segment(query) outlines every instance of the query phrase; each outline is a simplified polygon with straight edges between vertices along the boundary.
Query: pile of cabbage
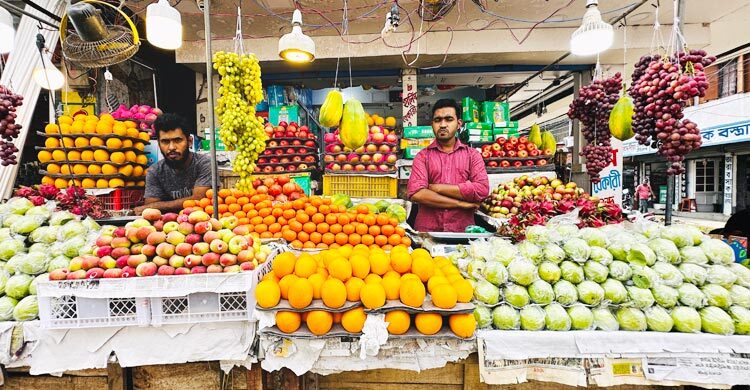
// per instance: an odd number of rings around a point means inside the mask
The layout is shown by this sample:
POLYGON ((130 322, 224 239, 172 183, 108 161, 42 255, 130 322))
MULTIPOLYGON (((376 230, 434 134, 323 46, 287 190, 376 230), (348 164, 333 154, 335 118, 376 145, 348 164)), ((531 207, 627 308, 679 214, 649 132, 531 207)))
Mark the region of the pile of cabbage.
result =
POLYGON ((471 279, 475 288, 476 318, 480 327, 507 330, 614 330, 731 334, 750 334, 750 268, 736 262, 733 250, 723 241, 706 236, 694 227, 683 225, 663 226, 653 223, 644 222, 578 229, 575 225, 533 226, 527 229, 526 240, 514 245, 500 238, 474 242, 454 259, 471 279))
POLYGON ((67 268, 72 258, 84 254, 93 253, 93 243, 101 228, 95 221, 89 218, 83 220, 68 211, 56 211, 54 202, 35 207, 27 198, 13 198, 0 205, 0 321, 26 321, 38 318, 38 307, 36 288, 38 282, 48 280, 48 273, 56 269, 67 268))

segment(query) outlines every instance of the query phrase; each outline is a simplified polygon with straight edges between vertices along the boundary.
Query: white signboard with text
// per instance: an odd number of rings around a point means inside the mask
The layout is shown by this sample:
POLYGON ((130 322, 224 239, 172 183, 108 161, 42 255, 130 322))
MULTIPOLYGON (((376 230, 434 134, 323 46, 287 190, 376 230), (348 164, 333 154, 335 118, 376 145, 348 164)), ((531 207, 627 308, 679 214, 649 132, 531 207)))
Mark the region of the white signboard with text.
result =
MULTIPOLYGON (((750 141, 750 121, 743 121, 726 125, 714 127, 706 129, 701 129, 700 133, 702 138, 702 147, 750 141)), ((629 157, 656 153, 656 149, 652 149, 649 145, 640 145, 635 138, 631 138, 623 143, 622 149, 624 157, 629 157)))
POLYGON ((602 199, 612 198, 615 203, 622 206, 623 174, 623 142, 613 137, 611 140, 612 156, 612 162, 600 172, 600 183, 592 183, 592 187, 591 194, 602 199))

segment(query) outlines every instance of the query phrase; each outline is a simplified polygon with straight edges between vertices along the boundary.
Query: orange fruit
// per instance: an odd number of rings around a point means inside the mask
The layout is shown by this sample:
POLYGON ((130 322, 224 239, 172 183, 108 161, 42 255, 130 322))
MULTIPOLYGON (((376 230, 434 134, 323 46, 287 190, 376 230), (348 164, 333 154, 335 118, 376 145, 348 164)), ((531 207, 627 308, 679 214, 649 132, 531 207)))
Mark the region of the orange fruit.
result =
POLYGON ((402 279, 400 288, 399 289, 399 295, 401 302, 408 306, 415 307, 421 307, 424 301, 426 294, 424 285, 420 280, 408 279, 406 280, 402 279))
POLYGON ((77 175, 82 175, 87 173, 87 166, 82 164, 74 164, 72 168, 72 172, 77 175))
POLYGON ((358 254, 354 255, 350 258, 350 262, 352 269, 352 274, 356 277, 362 279, 366 278, 370 271, 370 263, 367 257, 358 254))
POLYGON ((450 284, 450 282, 443 276, 439 276, 437 275, 430 278, 427 284, 428 290, 431 294, 434 291, 437 286, 441 285, 450 284))
POLYGON ((411 266, 411 272, 415 274, 419 277, 422 282, 426 282, 433 276, 435 272, 435 268, 431 257, 418 256, 413 253, 412 256, 413 260, 411 266))
POLYGON ((276 324, 279 330, 285 333, 292 333, 299 329, 301 322, 301 317, 299 313, 286 311, 278 311, 275 316, 276 324))
POLYGON ((337 309, 343 306, 347 299, 347 289, 342 281, 334 278, 330 278, 324 282, 321 288, 321 298, 326 306, 333 309, 337 309))
POLYGON ((398 300, 400 295, 400 288, 401 282, 400 278, 394 277, 384 277, 381 282, 384 288, 386 295, 387 300, 398 300))
POLYGON ((343 328, 347 331, 351 333, 357 333, 361 332, 367 317, 362 306, 343 313, 341 320, 341 324, 343 328))
POLYGON ((366 284, 382 284, 382 278, 378 275, 374 274, 370 274, 364 280, 366 284))
POLYGON ((280 279, 279 283, 281 298, 288 299, 289 295, 289 291, 292 285, 298 278, 296 275, 290 274, 285 276, 280 279))
POLYGON ((451 309, 456 306, 457 302, 457 293, 454 286, 445 284, 447 285, 442 285, 431 293, 432 302, 436 307, 444 309, 451 309))
POLYGON ((317 268, 317 262, 310 255, 305 253, 301 255, 296 261, 294 268, 294 274, 301 278, 307 278, 316 272, 317 268))
POLYGON ((333 324, 333 315, 329 312, 318 310, 308 312, 307 316, 306 321, 307 326, 311 333, 315 335, 320 336, 326 334, 331 328, 333 324))
POLYGON ((98 179, 96 182, 96 188, 108 188, 109 183, 108 180, 104 179, 98 179))
POLYGON ((60 152, 59 154, 62 154, 62 158, 58 159, 54 158, 55 161, 59 161, 64 160, 64 156, 65 156, 64 152, 60 151, 55 151, 52 153, 48 152, 50 151, 43 150, 38 152, 37 156, 38 160, 42 163, 50 162, 53 158, 55 153, 60 152))
POLYGON ((397 272, 402 274, 410 272, 411 268, 412 261, 411 257, 407 252, 403 251, 397 252, 391 252, 391 267, 397 272))
POLYGON ((111 149, 118 149, 122 147, 123 147, 123 142, 118 138, 113 138, 115 137, 111 138, 106 139, 106 146, 111 149))
POLYGON ((281 292, 278 283, 272 280, 263 280, 257 284, 255 292, 256 301, 259 306, 265 308, 270 308, 275 306, 280 302, 281 292))
POLYGON ((114 179, 110 179, 108 183, 110 188, 115 188, 124 187, 125 185, 125 183, 123 179, 117 178, 112 178, 114 179))
POLYGON ((464 279, 460 279, 453 283, 452 285, 456 292, 457 296, 457 302, 466 303, 471 302, 473 295, 473 288, 470 282, 464 279))
POLYGON ((352 302, 356 302, 360 301, 360 293, 361 289, 366 283, 361 279, 356 277, 352 277, 345 284, 347 296, 347 300, 352 302))
POLYGON ((60 147, 60 144, 58 139, 53 137, 48 137, 45 141, 45 147, 48 148, 55 148, 60 147))
POLYGON ((442 315, 435 313, 421 313, 416 315, 414 320, 416 329, 422 334, 427 335, 433 335, 440 331, 442 327, 442 315))
POLYGON ((297 278, 290 286, 288 292, 288 299, 290 306, 296 309, 302 309, 308 306, 312 302, 313 296, 313 285, 305 278, 297 278))
POLYGON ((61 169, 60 165, 56 164, 48 164, 46 167, 46 171, 51 174, 56 174, 60 173, 61 169))
POLYGON ((293 253, 289 252, 283 252, 276 256, 273 261, 272 268, 273 272, 277 277, 281 278, 294 272, 295 271, 296 259, 293 253))
POLYGON ((96 150, 94 153, 94 157, 95 161, 102 162, 110 161, 109 160, 109 153, 106 152, 108 151, 102 150, 96 150))
POLYGON ((81 154, 80 159, 84 161, 93 161, 94 159, 94 151, 90 150, 84 150, 86 151, 82 151, 81 154))
POLYGON ((409 330, 411 319, 410 315, 406 311, 400 310, 394 310, 386 313, 385 317, 385 321, 388 325, 387 329, 390 334, 401 335, 405 333, 409 330))
POLYGON ((476 320, 472 312, 467 314, 454 314, 449 317, 449 325, 452 332, 456 335, 463 338, 467 338, 471 337, 474 333, 476 329, 476 320))
POLYGON ((385 291, 382 286, 382 285, 374 283, 367 283, 360 289, 360 298, 363 305, 368 309, 375 309, 383 306, 386 300, 385 291))
POLYGON ((120 164, 125 163, 126 159, 124 153, 120 152, 115 152, 110 155, 110 160, 116 164, 120 164))
POLYGON ((335 278, 343 282, 348 280, 352 275, 352 267, 350 263, 346 260, 342 258, 337 258, 330 262, 327 268, 329 273, 331 277, 335 278))

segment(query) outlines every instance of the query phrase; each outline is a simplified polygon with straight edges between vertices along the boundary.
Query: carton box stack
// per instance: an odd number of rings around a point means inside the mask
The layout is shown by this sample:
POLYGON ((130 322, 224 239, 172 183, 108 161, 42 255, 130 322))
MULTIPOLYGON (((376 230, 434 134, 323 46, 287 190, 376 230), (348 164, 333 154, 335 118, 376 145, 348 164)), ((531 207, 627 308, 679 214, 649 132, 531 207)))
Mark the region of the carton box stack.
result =
POLYGON ((404 154, 404 159, 413 159, 417 153, 431 144, 434 140, 434 133, 431 126, 408 126, 404 128, 403 135, 400 146, 404 154))

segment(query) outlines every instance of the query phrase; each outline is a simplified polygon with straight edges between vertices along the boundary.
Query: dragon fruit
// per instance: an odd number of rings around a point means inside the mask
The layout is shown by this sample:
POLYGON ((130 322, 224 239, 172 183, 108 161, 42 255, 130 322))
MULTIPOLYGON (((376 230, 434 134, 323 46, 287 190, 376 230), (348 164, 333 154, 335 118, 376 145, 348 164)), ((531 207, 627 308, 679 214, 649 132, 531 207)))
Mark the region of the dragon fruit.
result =
POLYGON ((46 203, 47 200, 43 197, 39 195, 34 195, 26 197, 35 205, 33 206, 40 206, 46 203))
POLYGON ((48 200, 55 199, 56 195, 60 192, 54 185, 40 185, 38 188, 39 194, 48 200))
POLYGON ((18 197, 22 197, 29 198, 29 197, 39 195, 38 191, 31 187, 23 186, 16 190, 15 189, 14 196, 18 197))

